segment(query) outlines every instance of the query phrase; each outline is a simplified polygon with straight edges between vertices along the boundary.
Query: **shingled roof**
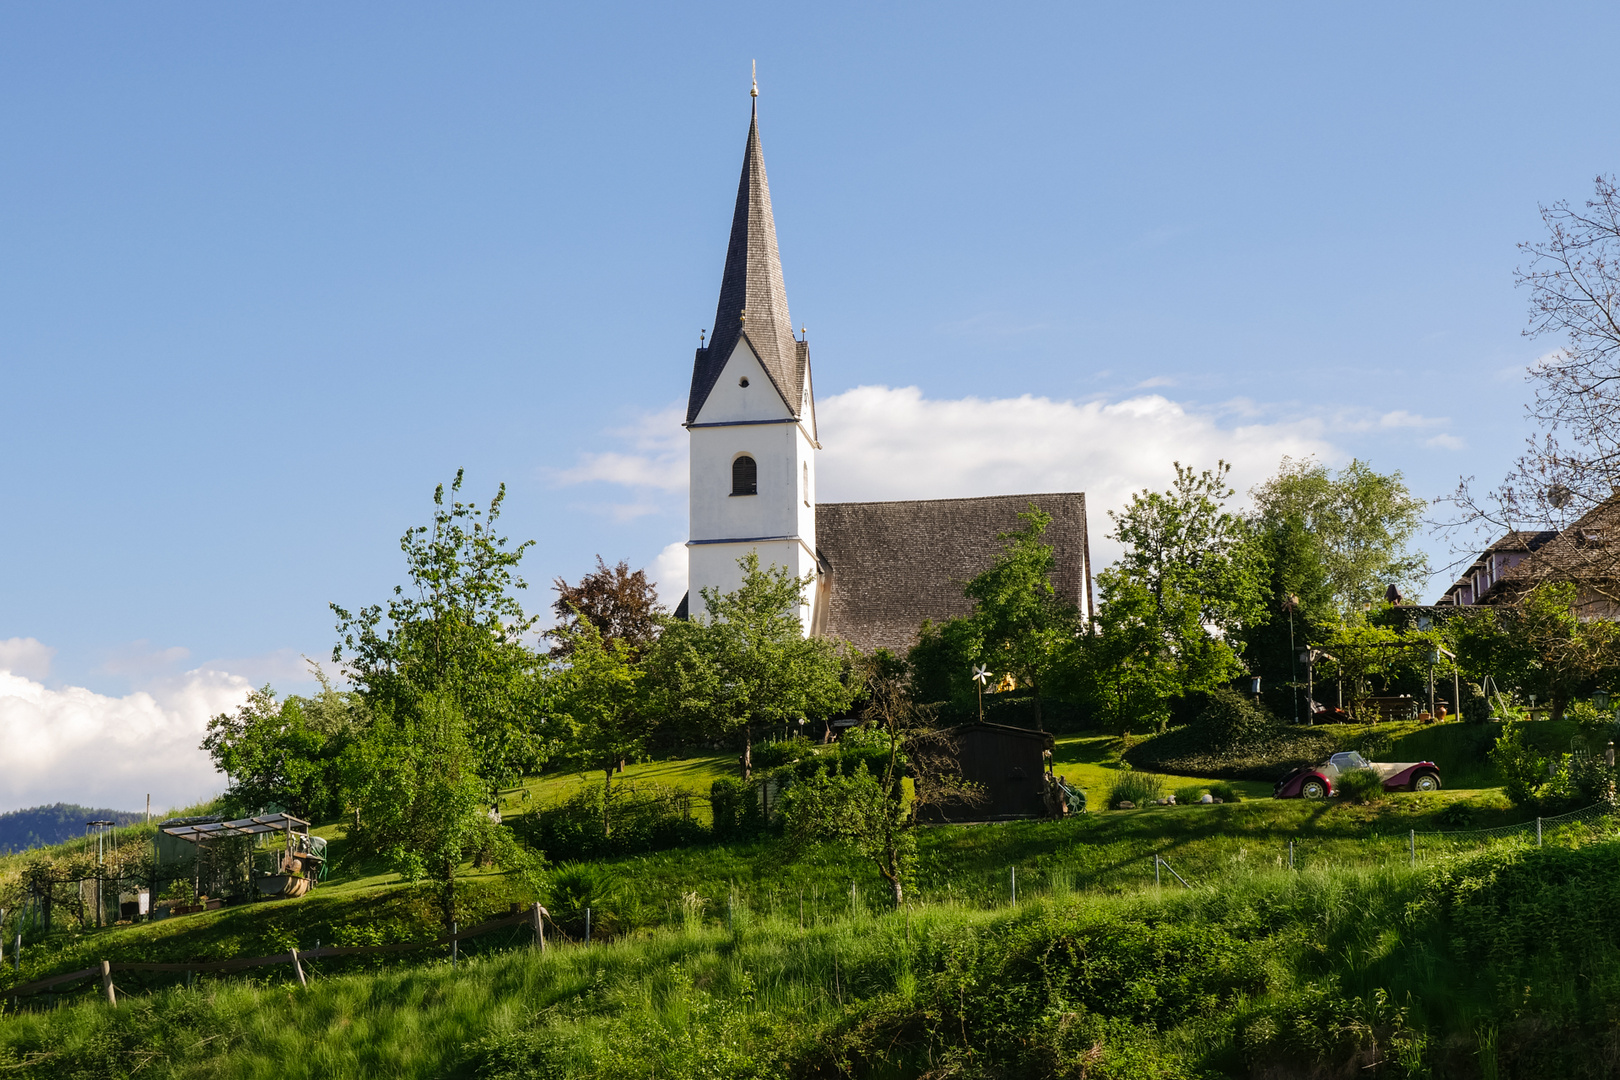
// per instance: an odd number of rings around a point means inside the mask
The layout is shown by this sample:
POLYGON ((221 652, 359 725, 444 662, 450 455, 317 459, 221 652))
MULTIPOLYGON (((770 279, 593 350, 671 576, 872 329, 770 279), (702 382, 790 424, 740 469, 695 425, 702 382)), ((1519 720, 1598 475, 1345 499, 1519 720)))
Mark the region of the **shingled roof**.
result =
POLYGON ((800 416, 808 361, 807 345, 793 337, 767 180, 759 138, 756 105, 751 119, 714 326, 706 348, 697 349, 686 422, 693 423, 740 338, 745 337, 794 417, 800 416))
POLYGON ((1004 548, 997 536, 1023 527, 1017 516, 1033 503, 1053 518, 1044 537, 1053 546, 1056 566, 1051 578, 1059 597, 1089 612, 1089 545, 1083 492, 953 499, 861 503, 820 503, 816 508, 817 547, 830 581, 823 635, 848 640, 867 652, 880 646, 903 652, 913 644, 924 619, 941 620, 970 613, 973 605, 963 594, 964 583, 988 567, 1004 548))

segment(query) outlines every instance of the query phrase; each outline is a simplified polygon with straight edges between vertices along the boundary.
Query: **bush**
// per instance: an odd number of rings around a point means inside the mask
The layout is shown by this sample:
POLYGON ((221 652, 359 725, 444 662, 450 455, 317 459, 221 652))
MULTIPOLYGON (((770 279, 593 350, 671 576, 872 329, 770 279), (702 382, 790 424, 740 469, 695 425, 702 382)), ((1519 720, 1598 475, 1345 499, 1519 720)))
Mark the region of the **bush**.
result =
POLYGON ((1208 788, 1211 795, 1225 803, 1234 803, 1242 801, 1242 791, 1235 785, 1226 781, 1217 781, 1210 784, 1208 788))
POLYGON ((635 891, 608 867, 593 863, 571 863, 558 866, 550 875, 545 891, 545 905, 553 922, 572 938, 583 939, 585 933, 586 911, 590 912, 592 938, 611 938, 633 930, 641 921, 641 908, 635 891))
POLYGON ((754 767, 765 769, 777 768, 793 761, 811 757, 814 752, 815 743, 803 735, 795 735, 786 740, 766 742, 754 747, 752 751, 752 760, 754 767))
POLYGON ((1175 789, 1174 798, 1178 804, 1190 804, 1197 803, 1209 789, 1204 785, 1186 785, 1175 789))
POLYGON ((1132 770, 1122 772, 1114 782, 1107 799, 1106 806, 1113 809, 1122 801, 1129 801, 1138 806, 1147 805, 1164 796, 1164 782, 1161 777, 1132 770))
POLYGON ((713 815, 712 833, 718 840, 738 839, 756 835, 764 830, 765 824, 757 784, 743 781, 734 777, 725 777, 712 782, 710 796, 713 815))
POLYGON ((540 849, 552 860, 580 860, 650 852, 697 843, 707 839, 706 830, 691 817, 690 795, 659 784, 615 784, 608 798, 610 832, 603 830, 603 786, 595 784, 585 785, 559 805, 534 812, 526 826, 517 826, 531 845, 540 849))
POLYGON ((1294 768, 1318 764, 1339 747, 1338 736, 1320 727, 1310 728, 1279 726, 1262 738, 1245 745, 1223 750, 1210 747, 1199 725, 1189 725, 1145 740, 1125 752, 1124 759, 1135 768, 1181 775, 1272 781, 1294 768))
POLYGON ((1333 786, 1343 799, 1356 803, 1367 803, 1383 798, 1386 793, 1382 778, 1371 769, 1354 769, 1341 774, 1333 786))
POLYGON ((1464 691, 1460 709, 1462 718, 1466 723, 1479 724, 1487 722, 1492 716, 1492 705, 1480 684, 1468 683, 1464 691))
POLYGON ((1205 706, 1194 721, 1194 726, 1200 730, 1210 748, 1217 750, 1227 750, 1264 740, 1281 726, 1275 717, 1262 706, 1258 706, 1234 690, 1223 688, 1210 693, 1205 706))

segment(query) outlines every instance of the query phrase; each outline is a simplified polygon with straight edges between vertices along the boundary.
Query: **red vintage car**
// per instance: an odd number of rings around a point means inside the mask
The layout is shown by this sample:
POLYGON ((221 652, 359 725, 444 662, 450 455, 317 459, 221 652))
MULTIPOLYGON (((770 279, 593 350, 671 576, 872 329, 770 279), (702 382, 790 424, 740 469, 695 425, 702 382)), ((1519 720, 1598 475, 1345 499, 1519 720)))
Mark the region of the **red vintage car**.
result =
POLYGON ((1359 769, 1369 770, 1381 776, 1385 790, 1436 791, 1442 787, 1439 769, 1433 762, 1395 763, 1370 763, 1359 753, 1351 751, 1334 754, 1321 766, 1296 769, 1274 784, 1274 796, 1278 798, 1324 799, 1336 795, 1335 782, 1342 774, 1359 769))

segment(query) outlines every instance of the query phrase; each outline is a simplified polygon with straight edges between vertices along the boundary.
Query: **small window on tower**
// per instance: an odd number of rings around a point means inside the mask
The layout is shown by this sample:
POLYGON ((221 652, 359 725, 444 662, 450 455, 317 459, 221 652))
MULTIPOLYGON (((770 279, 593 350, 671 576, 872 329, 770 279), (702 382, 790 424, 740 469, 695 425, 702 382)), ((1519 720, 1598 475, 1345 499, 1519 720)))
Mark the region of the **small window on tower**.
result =
POLYGON ((757 465, 755 459, 747 455, 742 455, 734 459, 732 473, 733 489, 731 493, 733 496, 757 494, 757 465))

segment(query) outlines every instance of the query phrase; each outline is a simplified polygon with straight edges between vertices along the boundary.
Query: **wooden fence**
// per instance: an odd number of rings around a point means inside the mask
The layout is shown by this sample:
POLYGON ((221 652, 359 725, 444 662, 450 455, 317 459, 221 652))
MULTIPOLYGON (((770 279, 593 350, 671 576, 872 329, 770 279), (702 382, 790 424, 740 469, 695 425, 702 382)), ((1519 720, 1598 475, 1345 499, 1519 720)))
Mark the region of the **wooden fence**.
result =
POLYGON ((117 971, 186 973, 233 972, 261 966, 291 964, 300 985, 308 986, 302 962, 326 958, 385 954, 449 945, 501 929, 527 923, 532 929, 534 947, 543 951, 546 947, 544 924, 550 913, 536 902, 529 910, 484 922, 469 928, 423 941, 374 946, 324 946, 308 950, 293 949, 277 955, 204 962, 142 963, 101 960, 98 966, 57 975, 0 991, 0 995, 16 998, 35 994, 100 975, 107 1004, 117 1004, 112 974, 117 971))

